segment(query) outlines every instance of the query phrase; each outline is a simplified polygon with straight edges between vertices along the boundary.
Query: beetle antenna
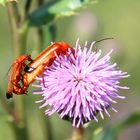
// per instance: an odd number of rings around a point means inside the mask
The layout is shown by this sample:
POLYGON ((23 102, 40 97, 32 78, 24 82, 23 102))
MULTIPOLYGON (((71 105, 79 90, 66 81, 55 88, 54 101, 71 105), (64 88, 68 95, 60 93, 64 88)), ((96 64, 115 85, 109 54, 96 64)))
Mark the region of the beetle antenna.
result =
POLYGON ((115 39, 112 37, 107 37, 109 38, 105 38, 95 41, 95 44, 94 42, 93 46, 98 43, 106 40, 115 39))
POLYGON ((9 68, 5 75, 8 76, 13 65, 13 63, 9 68))
MULTIPOLYGON (((93 42, 92 41, 91 48, 95 46, 97 43, 107 40, 114 39, 113 37, 108 38, 110 37, 106 38, 104 38, 93 42)), ((95 51, 97 51, 97 48, 95 48, 95 51)))

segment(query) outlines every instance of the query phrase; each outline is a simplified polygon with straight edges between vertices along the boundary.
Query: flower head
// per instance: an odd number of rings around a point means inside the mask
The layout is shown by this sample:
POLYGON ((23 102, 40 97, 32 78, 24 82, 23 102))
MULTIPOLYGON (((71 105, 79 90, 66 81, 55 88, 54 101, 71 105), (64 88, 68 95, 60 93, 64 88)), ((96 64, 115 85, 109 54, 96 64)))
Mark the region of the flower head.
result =
POLYGON ((56 54, 56 59, 52 65, 44 71, 43 77, 44 78, 40 77, 36 79, 40 81, 40 85, 37 86, 40 87, 40 91, 34 92, 34 94, 41 94, 44 98, 38 102, 43 102, 42 108, 48 106, 48 109, 44 112, 48 115, 51 115, 56 112, 58 112, 61 118, 65 118, 65 117, 69 118, 72 122, 73 126, 79 127, 80 125, 84 125, 84 123, 88 122, 93 119, 98 122, 97 114, 98 112, 103 119, 104 117, 104 111, 109 117, 110 115, 106 108, 110 107, 112 110, 116 111, 112 106, 111 108, 112 103, 117 103, 114 99, 119 98, 126 98, 117 94, 120 89, 128 89, 128 87, 122 86, 119 85, 119 79, 125 78, 129 76, 126 72, 121 71, 116 68, 117 64, 116 63, 112 64, 110 62, 110 57, 111 51, 103 57, 101 59, 101 49, 97 52, 92 52, 92 47, 95 42, 92 43, 89 49, 87 49, 87 42, 82 50, 78 42, 77 41, 76 46, 75 53, 72 53, 70 49, 67 56, 65 55, 57 56, 56 54))

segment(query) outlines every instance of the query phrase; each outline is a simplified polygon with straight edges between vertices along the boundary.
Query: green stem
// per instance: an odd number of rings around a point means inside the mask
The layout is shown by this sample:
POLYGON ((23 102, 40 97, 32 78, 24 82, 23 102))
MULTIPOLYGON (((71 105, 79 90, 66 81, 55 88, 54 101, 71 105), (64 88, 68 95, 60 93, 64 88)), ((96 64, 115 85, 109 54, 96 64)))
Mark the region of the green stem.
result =
POLYGON ((84 140, 84 129, 81 125, 79 128, 73 127, 72 138, 71 140, 84 140))
POLYGON ((13 131, 14 129, 16 140, 28 140, 28 137, 26 129, 27 130, 26 128, 24 131, 22 124, 20 127, 16 125, 13 125, 13 123, 11 123, 11 127, 13 131))
POLYGON ((13 117, 13 120, 15 124, 18 124, 19 123, 19 119, 17 114, 16 113, 14 109, 12 109, 12 107, 7 104, 6 99, 5 97, 4 99, 3 92, 0 88, 0 93, 1 95, 0 100, 3 107, 7 113, 13 117))
POLYGON ((37 50, 39 54, 43 49, 44 41, 44 36, 42 27, 40 27, 37 29, 38 41, 37 50))
MULTIPOLYGON (((12 37, 13 44, 12 46, 14 54, 14 58, 21 55, 24 51, 23 46, 24 43, 23 42, 24 39, 23 38, 24 35, 18 32, 18 30, 20 26, 20 19, 19 12, 17 6, 18 5, 14 2, 10 3, 9 4, 8 2, 7 7, 9 18, 10 25, 11 29, 12 37)), ((15 107, 16 113, 17 111, 20 119, 20 120, 24 120, 22 118, 22 112, 23 114, 22 107, 23 109, 22 105, 22 101, 21 100, 23 99, 19 98, 15 98, 15 107)))
POLYGON ((52 130, 51 123, 49 118, 48 117, 45 124, 45 128, 47 133, 47 140, 53 140, 53 135, 52 130))
POLYGON ((40 6, 44 4, 44 0, 38 0, 38 6, 40 6))
POLYGON ((11 29, 13 45, 11 46, 13 46, 13 50, 15 54, 13 55, 16 57, 20 55, 25 52, 25 47, 27 32, 19 32, 19 31, 21 24, 22 24, 20 19, 22 18, 20 17, 18 9, 17 4, 16 2, 11 2, 13 3, 8 3, 7 6, 7 8, 9 19, 11 29))
MULTIPOLYGON (((42 27, 38 27, 37 30, 38 40, 38 44, 37 48, 38 52, 41 52, 43 48, 44 42, 44 35, 42 27)), ((39 7, 44 4, 44 0, 39 0, 37 1, 38 7, 39 7)))
POLYGON ((51 41, 55 41, 56 35, 56 25, 53 23, 49 25, 49 30, 51 38, 51 41))
MULTIPOLYGON (((37 51, 40 52, 43 50, 44 44, 44 37, 43 28, 42 27, 38 27, 37 30, 38 40, 37 51)), ((51 123, 48 117, 47 120, 45 119, 44 125, 46 136, 45 134, 45 139, 48 140, 53 140, 53 136, 52 131, 51 123)), ((38 7, 44 4, 44 0, 39 0, 37 1, 38 3, 38 7)))
MULTIPOLYGON (((20 14, 18 10, 17 4, 16 2, 12 2, 7 4, 7 8, 9 19, 11 29, 11 33, 13 44, 12 46, 14 54, 14 58, 15 58, 25 53, 27 32, 19 32, 19 30, 22 24, 23 20, 20 16, 20 14)), ((27 135, 24 134, 26 134, 25 119, 24 102, 24 98, 18 96, 14 101, 14 109, 18 119, 18 124, 13 123, 13 125, 15 132, 17 140, 27 139, 27 135)))
POLYGON ((32 0, 26 0, 25 6, 24 9, 25 9, 24 12, 24 19, 26 19, 28 15, 32 2, 32 0))

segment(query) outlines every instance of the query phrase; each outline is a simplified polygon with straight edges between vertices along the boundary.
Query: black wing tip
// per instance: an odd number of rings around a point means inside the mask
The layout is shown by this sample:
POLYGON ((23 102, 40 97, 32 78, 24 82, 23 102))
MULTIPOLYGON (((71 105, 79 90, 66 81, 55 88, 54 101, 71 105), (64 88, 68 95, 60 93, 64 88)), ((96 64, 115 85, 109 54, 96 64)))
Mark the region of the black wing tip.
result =
POLYGON ((6 98, 9 99, 13 97, 13 94, 11 93, 6 93, 6 98))

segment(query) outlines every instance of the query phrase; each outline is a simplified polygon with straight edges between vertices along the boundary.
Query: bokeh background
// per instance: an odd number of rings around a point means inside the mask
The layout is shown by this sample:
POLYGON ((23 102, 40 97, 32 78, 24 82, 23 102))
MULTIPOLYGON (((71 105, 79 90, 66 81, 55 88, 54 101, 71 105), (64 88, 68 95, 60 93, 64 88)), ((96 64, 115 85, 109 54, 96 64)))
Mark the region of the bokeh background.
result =
MULTIPOLYGON (((120 91, 120 94, 126 96, 126 100, 118 100, 118 103, 114 105, 118 111, 118 113, 111 112, 111 118, 105 117, 105 120, 101 120, 97 123, 93 121, 86 129, 86 139, 92 140, 93 135, 95 135, 94 130, 97 130, 97 135, 104 132, 108 128, 112 128, 117 124, 123 121, 130 116, 140 108, 140 48, 140 0, 131 1, 133 0, 98 0, 92 4, 88 5, 77 12, 77 14, 73 16, 61 18, 54 21, 53 26, 54 34, 53 41, 65 41, 74 46, 78 36, 82 45, 85 41, 89 41, 89 43, 93 41, 108 37, 113 37, 113 40, 107 40, 98 44, 96 47, 102 49, 104 53, 108 52, 113 47, 112 61, 118 63, 119 68, 123 70, 128 72, 131 76, 129 78, 122 80, 122 84, 129 86, 131 90, 124 91, 120 91)), ((44 109, 39 109, 39 104, 35 104, 35 101, 41 98, 37 95, 33 95, 31 91, 36 89, 30 86, 29 91, 29 96, 25 97, 14 96, 14 98, 20 98, 24 98, 24 111, 22 115, 24 115, 26 121, 27 133, 30 140, 45 140, 49 134, 52 140, 65 140, 70 138, 71 132, 71 124, 66 121, 60 120, 57 114, 54 115, 50 118, 44 115, 44 109)), ((0 88, 1 90, 0 97, 2 101, 4 96, 7 89, 7 85, 8 79, 6 74, 12 63, 15 57, 13 56, 12 41, 6 7, 0 5, 0 88)), ((15 134, 13 125, 11 125, 13 120, 11 116, 6 112, 5 108, 8 104, 8 106, 13 106, 14 99, 6 100, 6 105, 0 104, 0 140, 4 139, 13 140, 17 139, 15 134)), ((132 120, 132 125, 128 123, 118 134, 118 140, 140 140, 140 119, 134 116, 132 120)), ((31 54, 34 58, 38 53, 36 50, 38 44, 37 41, 37 37, 35 33, 36 28, 32 28, 29 33, 27 47, 27 53, 31 54)), ((52 40, 51 40, 49 27, 44 25, 43 28, 45 38, 43 46, 44 48, 48 46, 52 40)), ((21 8, 23 3, 19 1, 21 8)), ((111 140, 109 136, 107 139, 111 140)))

